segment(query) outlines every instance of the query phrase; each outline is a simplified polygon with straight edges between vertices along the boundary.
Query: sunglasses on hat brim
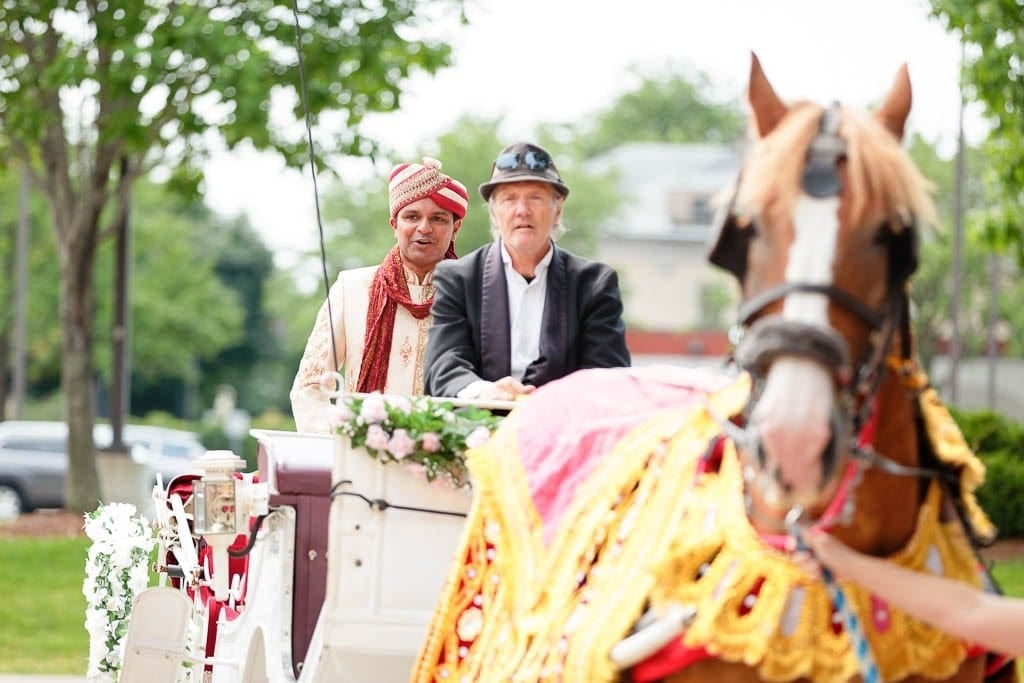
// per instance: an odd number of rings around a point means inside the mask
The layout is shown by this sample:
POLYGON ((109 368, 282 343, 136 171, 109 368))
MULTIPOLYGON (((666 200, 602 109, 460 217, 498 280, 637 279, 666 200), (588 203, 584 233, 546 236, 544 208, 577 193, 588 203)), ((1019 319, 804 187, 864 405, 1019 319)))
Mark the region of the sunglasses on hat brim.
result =
POLYGON ((499 170, 506 171, 522 168, 535 172, 547 170, 555 166, 552 159, 546 152, 531 151, 521 153, 511 152, 502 154, 497 157, 494 163, 495 168, 499 170))

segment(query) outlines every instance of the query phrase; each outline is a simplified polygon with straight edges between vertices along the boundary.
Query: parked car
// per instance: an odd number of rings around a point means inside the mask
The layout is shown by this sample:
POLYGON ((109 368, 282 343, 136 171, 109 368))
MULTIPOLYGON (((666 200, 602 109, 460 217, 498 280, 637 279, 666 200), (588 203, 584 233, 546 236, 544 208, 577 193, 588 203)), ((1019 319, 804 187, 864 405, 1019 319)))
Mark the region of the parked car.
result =
POLYGON ((19 514, 39 508, 61 507, 64 499, 63 489, 67 460, 65 450, 66 432, 54 427, 56 423, 4 422, 0 424, 0 520, 16 518, 19 514))
MULTIPOLYGON (((160 473, 165 487, 172 477, 182 474, 196 471, 193 461, 203 455, 207 450, 196 433, 187 431, 157 426, 128 424, 124 427, 123 440, 132 447, 132 458, 138 462, 149 465, 154 474, 160 473)), ((97 425, 96 440, 98 447, 104 447, 109 444, 112 438, 109 425, 97 425)))
MULTIPOLYGON (((64 479, 67 468, 66 441, 67 430, 65 422, 49 421, 0 421, 0 520, 13 518, 38 508, 62 507, 64 499, 64 479)), ((125 425, 123 437, 133 460, 149 467, 155 480, 158 472, 166 484, 172 477, 195 470, 193 460, 204 454, 206 450, 195 433, 162 427, 143 425, 125 425)), ((112 440, 112 430, 108 424, 96 424, 94 430, 94 440, 98 448, 108 448, 112 440)))

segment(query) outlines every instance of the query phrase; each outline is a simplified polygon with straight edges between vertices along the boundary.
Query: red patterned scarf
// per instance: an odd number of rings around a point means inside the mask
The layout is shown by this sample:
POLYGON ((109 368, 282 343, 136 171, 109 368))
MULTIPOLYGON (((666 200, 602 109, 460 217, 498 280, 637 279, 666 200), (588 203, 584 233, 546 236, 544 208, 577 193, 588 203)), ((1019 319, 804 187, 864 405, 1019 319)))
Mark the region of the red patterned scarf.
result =
MULTIPOLYGON (((401 305, 419 321, 429 315, 434 295, 421 303, 412 301, 398 246, 396 245, 389 252, 378 269, 370 286, 362 363, 356 387, 357 392, 383 391, 386 382, 396 316, 397 306, 401 305)), ((453 239, 444 258, 456 258, 453 239)))

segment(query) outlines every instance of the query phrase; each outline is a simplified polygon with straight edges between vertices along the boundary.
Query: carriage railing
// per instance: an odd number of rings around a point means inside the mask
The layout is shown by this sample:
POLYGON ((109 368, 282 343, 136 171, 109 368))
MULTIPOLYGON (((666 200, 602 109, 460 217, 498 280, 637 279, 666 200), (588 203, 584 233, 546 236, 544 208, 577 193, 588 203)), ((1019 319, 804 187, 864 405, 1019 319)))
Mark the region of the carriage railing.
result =
MULTIPOLYGON (((518 401, 477 399, 471 399, 452 397, 441 397, 425 395, 419 397, 415 397, 443 404, 449 404, 454 408, 477 408, 494 412, 505 412, 510 411, 517 405, 518 401)), ((331 399, 336 401, 340 398, 366 398, 376 394, 363 392, 331 392, 331 399)), ((415 398, 410 396, 401 394, 407 398, 415 398)))

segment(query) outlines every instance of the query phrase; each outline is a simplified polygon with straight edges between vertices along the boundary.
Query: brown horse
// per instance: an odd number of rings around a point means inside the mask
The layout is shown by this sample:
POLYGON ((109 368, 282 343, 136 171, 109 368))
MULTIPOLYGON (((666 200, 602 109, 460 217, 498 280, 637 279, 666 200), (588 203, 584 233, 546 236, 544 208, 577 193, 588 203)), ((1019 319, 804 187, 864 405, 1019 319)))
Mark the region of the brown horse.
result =
POLYGON ((983 472, 915 363, 908 321, 907 283, 916 266, 918 227, 935 219, 926 183, 899 145, 912 100, 905 67, 877 112, 780 101, 754 57, 749 82, 753 138, 747 158, 728 199, 710 255, 712 262, 734 273, 742 286, 738 379, 666 370, 589 370, 544 387, 515 409, 489 444, 468 455, 476 495, 465 536, 412 680, 416 681, 670 681, 857 681, 867 656, 857 656, 860 635, 886 681, 983 681, 987 656, 885 605, 855 585, 825 585, 806 576, 789 560, 787 538, 795 520, 825 528, 856 549, 917 569, 982 584, 968 538, 989 536, 992 530, 972 496, 983 472), (831 590, 837 589, 850 610, 837 609, 831 590), (848 611, 859 616, 859 627, 841 619, 848 611))
MULTIPOLYGON (((787 106, 776 94, 754 56, 748 90, 754 140, 709 258, 737 276, 743 290, 739 321, 745 331, 735 356, 754 378, 755 392, 747 410, 747 493, 752 522, 762 533, 776 533, 785 514, 796 506, 813 520, 825 516, 836 495, 850 495, 844 523, 825 519, 834 535, 861 551, 880 556, 890 556, 907 547, 915 533, 929 478, 955 469, 955 463, 938 463, 926 435, 921 406, 925 385, 914 360, 907 316, 907 281, 916 266, 917 227, 934 219, 926 184, 899 145, 911 104, 911 89, 906 67, 902 68, 884 102, 873 114, 848 107, 825 108, 805 101, 787 106), (860 456, 865 467, 854 490, 842 491, 840 476, 852 456, 860 456)), ((747 665, 710 658, 666 679, 676 683, 703 680, 746 681, 756 677, 747 665)), ((968 657, 942 681, 982 681, 984 656, 968 657)), ((960 490, 943 490, 942 521, 951 520, 960 490)), ((985 537, 984 519, 974 510, 975 529, 965 520, 966 530, 985 537)), ((951 523, 951 534, 960 535, 959 523, 951 523)), ((914 673, 901 680, 925 680, 914 673)))

